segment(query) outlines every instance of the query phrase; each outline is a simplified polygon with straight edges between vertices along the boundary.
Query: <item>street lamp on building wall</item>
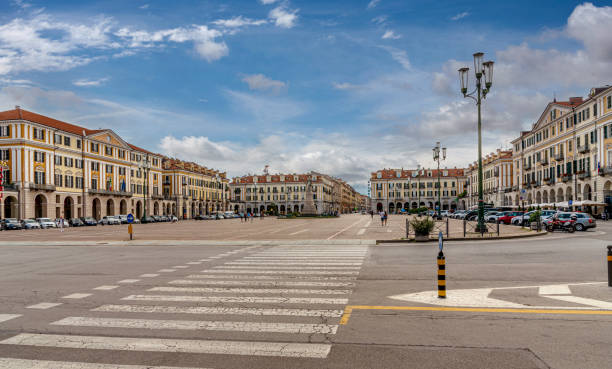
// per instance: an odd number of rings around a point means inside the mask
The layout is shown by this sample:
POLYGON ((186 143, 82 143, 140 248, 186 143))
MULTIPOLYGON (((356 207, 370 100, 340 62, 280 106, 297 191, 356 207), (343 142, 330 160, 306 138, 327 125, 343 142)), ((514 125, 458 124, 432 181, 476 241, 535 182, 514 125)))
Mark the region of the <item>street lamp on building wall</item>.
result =
POLYGON ((459 75, 461 83, 461 92, 465 98, 471 98, 476 101, 478 116, 478 223, 476 231, 482 233, 486 232, 486 226, 484 220, 483 180, 482 161, 481 106, 482 99, 485 99, 492 85, 493 66, 495 62, 491 61, 483 62, 484 52, 473 53, 476 82, 476 89, 468 94, 468 74, 469 68, 465 67, 459 69, 459 75), (484 77, 485 87, 482 86, 482 78, 484 77))
POLYGON ((437 161, 438 187, 438 209, 436 209, 437 217, 439 219, 441 219, 441 212, 442 208, 441 203, 441 191, 440 168, 440 160, 446 160, 446 147, 440 148, 440 142, 437 142, 435 147, 432 149, 433 153, 433 157, 434 161, 437 161), (442 153, 442 155, 439 154, 442 153))

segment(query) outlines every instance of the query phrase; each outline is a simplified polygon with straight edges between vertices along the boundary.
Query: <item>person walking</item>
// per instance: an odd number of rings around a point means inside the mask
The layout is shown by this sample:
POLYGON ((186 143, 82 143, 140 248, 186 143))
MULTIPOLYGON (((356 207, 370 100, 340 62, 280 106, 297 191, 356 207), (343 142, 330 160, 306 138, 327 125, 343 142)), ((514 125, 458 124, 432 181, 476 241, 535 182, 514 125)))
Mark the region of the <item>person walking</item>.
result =
POLYGON ((381 210, 379 213, 379 214, 381 221, 381 226, 384 226, 384 213, 385 215, 384 211, 381 210))
POLYGON ((371 219, 373 220, 373 216, 374 212, 373 210, 370 210, 371 219))
POLYGON ((60 224, 60 232, 63 232, 64 230, 64 218, 60 218, 59 222, 60 224))
POLYGON ((385 211, 384 214, 384 225, 387 226, 388 213, 385 211))

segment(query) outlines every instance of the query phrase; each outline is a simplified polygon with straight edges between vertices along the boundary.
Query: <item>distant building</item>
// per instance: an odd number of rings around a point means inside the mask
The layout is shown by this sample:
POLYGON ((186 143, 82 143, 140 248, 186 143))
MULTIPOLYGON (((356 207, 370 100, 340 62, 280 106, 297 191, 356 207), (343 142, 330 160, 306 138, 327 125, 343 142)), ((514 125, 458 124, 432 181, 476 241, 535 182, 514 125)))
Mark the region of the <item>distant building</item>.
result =
MULTIPOLYGON (((483 199, 486 204, 492 204, 496 207, 511 206, 509 197, 513 187, 513 169, 512 150, 502 150, 498 149, 496 152, 488 154, 482 161, 483 169, 483 199)), ((467 192, 467 207, 476 207, 478 204, 478 162, 473 162, 465 171, 468 183, 467 192)))

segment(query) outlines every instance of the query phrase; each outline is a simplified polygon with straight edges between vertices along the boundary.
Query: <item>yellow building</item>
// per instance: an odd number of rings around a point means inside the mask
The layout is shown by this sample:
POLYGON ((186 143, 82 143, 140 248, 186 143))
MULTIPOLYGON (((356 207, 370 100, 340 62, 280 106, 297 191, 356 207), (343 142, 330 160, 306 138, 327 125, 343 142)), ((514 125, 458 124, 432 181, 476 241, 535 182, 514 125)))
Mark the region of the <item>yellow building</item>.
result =
POLYGON ((66 218, 89 216, 99 219, 104 216, 133 213, 136 217, 171 214, 171 201, 165 200, 162 191, 163 156, 129 144, 110 129, 93 130, 47 117, 17 107, 12 110, 0 112, 0 167, 2 171, 2 184, 0 204, 0 217, 29 218, 35 217, 66 218))
MULTIPOLYGON (((491 204, 495 207, 512 206, 510 197, 513 190, 513 167, 512 150, 504 150, 498 149, 497 151, 489 154, 482 159, 483 171, 483 199, 486 204, 491 204)), ((467 167, 466 171, 466 175, 468 179, 467 196, 467 203, 468 207, 476 207, 478 204, 478 163, 474 162, 467 167)))
MULTIPOLYGON (((612 181, 609 177, 612 171, 612 86, 591 89, 588 98, 573 97, 566 101, 554 101, 548 104, 537 121, 533 125, 531 130, 522 132, 520 136, 513 141, 514 183, 519 187, 512 194, 511 200, 514 206, 522 205, 555 204, 571 201, 575 206, 586 200, 611 203, 612 181)), ((601 208, 584 207, 594 213, 601 212, 601 208)))
POLYGON ((178 215, 183 218, 192 218, 198 215, 209 215, 213 213, 227 211, 229 207, 229 181, 224 173, 204 167, 195 163, 169 158, 163 158, 163 194, 168 212, 178 215))

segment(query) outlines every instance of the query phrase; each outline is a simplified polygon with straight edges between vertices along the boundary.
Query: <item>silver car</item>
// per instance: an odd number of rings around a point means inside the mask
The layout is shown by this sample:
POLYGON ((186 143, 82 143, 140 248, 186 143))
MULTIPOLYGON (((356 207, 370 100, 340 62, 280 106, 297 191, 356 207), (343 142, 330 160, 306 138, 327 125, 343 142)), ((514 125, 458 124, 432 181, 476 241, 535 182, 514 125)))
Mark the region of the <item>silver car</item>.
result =
POLYGON ((25 229, 40 229, 41 227, 39 223, 36 220, 32 219, 23 219, 21 222, 22 228, 25 229))

